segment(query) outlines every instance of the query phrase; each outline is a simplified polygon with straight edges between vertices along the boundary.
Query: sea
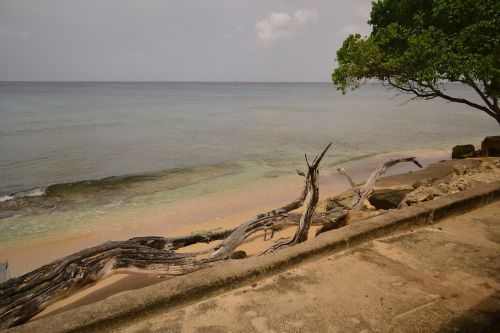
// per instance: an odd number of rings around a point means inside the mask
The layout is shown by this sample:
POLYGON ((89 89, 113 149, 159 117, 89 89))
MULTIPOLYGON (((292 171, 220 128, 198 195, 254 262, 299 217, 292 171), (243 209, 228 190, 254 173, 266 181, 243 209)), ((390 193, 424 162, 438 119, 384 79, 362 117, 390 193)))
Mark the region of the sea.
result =
MULTIPOLYGON (((498 134, 498 124, 483 112, 464 105, 436 100, 418 101, 377 84, 367 83, 359 89, 343 95, 330 83, 154 82, 0 82, 0 247, 63 234, 76 235, 84 230, 95 230, 106 225, 106 214, 113 210, 138 206, 142 207, 196 197, 236 188, 261 179, 274 179, 288 176, 304 164, 304 153, 314 155, 330 142, 334 144, 324 162, 325 169, 343 162, 389 152, 420 149, 448 149, 457 144, 480 144, 484 136, 498 134), (97 214, 101 217, 97 220, 90 217, 97 214)), ((447 86, 449 93, 475 99, 474 93, 465 87, 447 86)))

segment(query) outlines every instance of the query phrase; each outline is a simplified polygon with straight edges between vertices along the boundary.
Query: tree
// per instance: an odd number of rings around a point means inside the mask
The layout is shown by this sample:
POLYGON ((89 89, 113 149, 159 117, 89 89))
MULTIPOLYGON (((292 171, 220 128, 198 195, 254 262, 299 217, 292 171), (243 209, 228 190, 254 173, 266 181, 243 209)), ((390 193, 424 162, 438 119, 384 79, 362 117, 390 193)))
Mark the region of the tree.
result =
POLYGON ((337 52, 338 67, 332 73, 332 81, 344 95, 348 88, 352 90, 357 89, 362 81, 371 80, 378 80, 403 93, 414 94, 413 99, 428 99, 440 98, 453 102, 462 103, 483 111, 495 119, 500 124, 500 111, 498 103, 500 92, 500 71, 499 67, 500 55, 499 41, 500 35, 500 1, 496 0, 378 0, 372 2, 372 8, 369 24, 373 27, 370 36, 362 38, 360 34, 352 34, 345 39, 342 46, 337 52), (480 99, 474 100, 450 95, 446 88, 446 83, 457 82, 470 87, 477 93, 480 99))

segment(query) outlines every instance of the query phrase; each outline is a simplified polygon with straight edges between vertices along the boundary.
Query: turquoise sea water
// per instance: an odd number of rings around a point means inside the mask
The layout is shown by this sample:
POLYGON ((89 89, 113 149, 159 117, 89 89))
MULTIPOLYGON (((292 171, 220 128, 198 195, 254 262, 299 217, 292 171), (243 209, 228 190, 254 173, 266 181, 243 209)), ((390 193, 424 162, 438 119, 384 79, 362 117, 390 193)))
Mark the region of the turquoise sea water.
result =
MULTIPOLYGON (((450 147, 456 144, 479 143, 484 136, 498 133, 498 126, 488 115, 463 105, 436 101, 416 101, 404 104, 410 96, 399 96, 376 85, 368 85, 343 97, 329 83, 105 83, 99 82, 77 83, 5 83, 0 83, 0 243, 86 227, 85 218, 98 207, 115 207, 131 205, 146 205, 159 201, 172 201, 238 186, 263 177, 271 178, 289 174, 302 164, 304 152, 315 154, 331 140, 334 145, 324 166, 377 153, 424 148, 450 147)), ((473 97, 473 93, 459 87, 450 87, 452 93, 473 97)))

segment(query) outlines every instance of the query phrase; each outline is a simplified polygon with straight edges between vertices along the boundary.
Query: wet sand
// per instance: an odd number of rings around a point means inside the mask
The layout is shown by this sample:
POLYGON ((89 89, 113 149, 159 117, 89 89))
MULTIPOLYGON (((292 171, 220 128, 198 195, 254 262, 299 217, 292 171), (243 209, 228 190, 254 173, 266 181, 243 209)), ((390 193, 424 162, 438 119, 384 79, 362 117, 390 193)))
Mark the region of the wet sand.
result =
MULTIPOLYGON (((257 183, 249 184, 245 187, 212 194, 204 197, 179 201, 172 205, 145 207, 131 216, 117 214, 113 223, 108 224, 110 227, 79 237, 52 240, 24 246, 19 246, 0 249, 0 260, 9 259, 12 276, 17 276, 25 273, 51 261, 85 248, 99 244, 108 240, 118 240, 147 235, 178 236, 200 231, 233 228, 255 215, 280 206, 294 199, 301 191, 304 182, 297 175, 287 177, 267 178, 257 183)), ((392 158, 415 156, 425 166, 450 157, 450 151, 429 149, 377 155, 337 165, 324 164, 320 171, 320 199, 342 192, 349 187, 345 178, 337 174, 336 169, 340 167, 347 168, 356 182, 363 182, 376 166, 392 158)), ((120 274, 116 274, 51 305, 35 318, 67 310, 112 296, 124 291, 138 288, 162 281, 161 278, 120 274)), ((250 255, 256 254, 272 244, 272 240, 263 241, 263 235, 257 233, 239 247, 250 255)), ((390 169, 386 175, 400 174, 416 171, 416 166, 411 163, 404 163, 390 169)), ((294 234, 294 228, 290 227, 274 234, 274 240, 294 234)), ((191 251, 206 248, 208 244, 197 244, 182 250, 191 251)))

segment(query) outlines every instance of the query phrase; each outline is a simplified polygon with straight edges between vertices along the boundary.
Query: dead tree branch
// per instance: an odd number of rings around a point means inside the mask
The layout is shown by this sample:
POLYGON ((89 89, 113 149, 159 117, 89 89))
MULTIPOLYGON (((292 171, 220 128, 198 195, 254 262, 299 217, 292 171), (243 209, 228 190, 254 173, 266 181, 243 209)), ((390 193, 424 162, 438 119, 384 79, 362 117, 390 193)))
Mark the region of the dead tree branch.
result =
POLYGON ((355 192, 359 191, 359 190, 349 173, 347 172, 345 168, 338 168, 337 170, 339 174, 343 175, 347 178, 350 185, 353 191, 355 192))
POLYGON ((415 157, 409 157, 407 158, 395 159, 388 161, 376 168, 367 180, 362 188, 356 191, 353 199, 350 205, 350 209, 361 209, 364 203, 368 198, 373 190, 375 183, 387 170, 389 168, 397 164, 405 162, 412 162, 418 166, 418 167, 422 168, 422 165, 417 161, 415 157))
POLYGON ((319 165, 326 152, 330 147, 332 143, 330 143, 323 151, 321 154, 316 156, 312 164, 310 165, 306 154, 305 157, 306 163, 308 167, 308 171, 306 177, 306 183, 305 185, 307 194, 305 200, 304 209, 296 232, 293 238, 280 240, 264 251, 261 254, 269 253, 277 250, 281 248, 291 246, 307 240, 309 231, 319 198, 319 165))

